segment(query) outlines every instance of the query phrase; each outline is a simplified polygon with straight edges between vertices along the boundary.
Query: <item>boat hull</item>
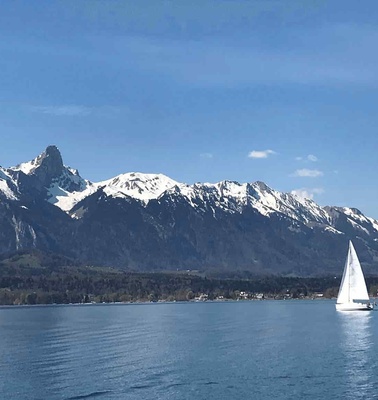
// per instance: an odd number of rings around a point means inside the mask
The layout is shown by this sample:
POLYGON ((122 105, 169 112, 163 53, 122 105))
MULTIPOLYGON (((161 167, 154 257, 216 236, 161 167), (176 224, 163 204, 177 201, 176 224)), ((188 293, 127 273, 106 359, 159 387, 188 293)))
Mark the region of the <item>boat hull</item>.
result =
POLYGON ((336 304, 336 310, 341 311, 371 311, 373 310, 373 306, 369 304, 361 303, 339 303, 341 304, 336 304))

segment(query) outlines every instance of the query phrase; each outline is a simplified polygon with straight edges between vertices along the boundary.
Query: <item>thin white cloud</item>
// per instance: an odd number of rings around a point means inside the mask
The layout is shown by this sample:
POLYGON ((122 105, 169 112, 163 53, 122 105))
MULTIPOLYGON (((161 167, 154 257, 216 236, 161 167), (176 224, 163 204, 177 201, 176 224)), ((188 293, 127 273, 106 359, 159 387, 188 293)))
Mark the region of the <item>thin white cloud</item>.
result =
POLYGON ((230 88, 261 85, 292 84, 307 85, 323 85, 341 87, 348 85, 378 86, 378 80, 371 52, 365 50, 374 47, 378 33, 377 29, 363 29, 359 34, 357 26, 344 29, 339 27, 329 26, 301 32, 290 44, 291 52, 284 48, 267 47, 262 51, 257 40, 255 44, 221 45, 215 41, 209 41, 151 40, 141 37, 119 38, 116 46, 124 48, 124 53, 136 68, 142 67, 155 70, 172 79, 188 84, 208 87, 218 86, 230 88), (303 37, 313 45, 319 50, 311 53, 304 45, 303 37), (350 46, 351 41, 355 44, 350 46))
POLYGON ((213 154, 211 153, 201 153, 200 156, 202 158, 209 159, 213 158, 213 154))
POLYGON ((292 174, 291 175, 291 176, 296 177, 311 177, 313 178, 323 176, 323 172, 319 170, 313 169, 298 169, 292 174))
POLYGON ((295 158, 296 161, 304 161, 302 160, 313 162, 317 162, 318 160, 318 159, 315 155, 311 154, 310 154, 305 157, 300 156, 296 157, 295 158))
POLYGON ((249 151, 248 157, 251 158, 259 158, 257 159, 267 158, 271 155, 278 154, 274 151, 269 149, 268 150, 264 150, 260 151, 254 150, 250 152, 249 151))
POLYGON ((313 199, 315 195, 319 195, 325 192, 323 188, 301 188, 299 189, 295 189, 291 191, 291 195, 292 194, 302 199, 313 199))
POLYGON ((32 111, 34 112, 58 116, 86 116, 92 113, 92 109, 91 108, 79 105, 63 105, 61 106, 40 106, 32 107, 32 111))
POLYGON ((319 161, 318 160, 318 159, 315 155, 311 154, 310 154, 307 156, 307 160, 313 162, 319 161))

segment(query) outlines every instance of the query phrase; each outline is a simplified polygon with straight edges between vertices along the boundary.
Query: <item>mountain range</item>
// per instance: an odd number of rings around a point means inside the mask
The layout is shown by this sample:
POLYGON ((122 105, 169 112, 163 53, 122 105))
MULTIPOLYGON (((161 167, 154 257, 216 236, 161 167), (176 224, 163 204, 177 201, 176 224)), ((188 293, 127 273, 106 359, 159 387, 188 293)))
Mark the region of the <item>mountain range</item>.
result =
POLYGON ((361 261, 368 273, 376 274, 378 263, 378 221, 366 216, 357 209, 345 207, 319 206, 314 201, 274 190, 262 182, 244 183, 225 181, 214 183, 196 183, 192 185, 177 182, 162 174, 125 173, 101 182, 92 182, 81 177, 77 170, 64 165, 61 154, 56 146, 48 146, 45 151, 33 160, 8 168, 0 167, 0 257, 15 253, 35 250, 48 252, 63 256, 82 264, 108 266, 137 271, 186 270, 215 271, 228 274, 243 270, 255 275, 270 274, 309 276, 328 274, 341 275, 349 238, 353 240, 361 261))

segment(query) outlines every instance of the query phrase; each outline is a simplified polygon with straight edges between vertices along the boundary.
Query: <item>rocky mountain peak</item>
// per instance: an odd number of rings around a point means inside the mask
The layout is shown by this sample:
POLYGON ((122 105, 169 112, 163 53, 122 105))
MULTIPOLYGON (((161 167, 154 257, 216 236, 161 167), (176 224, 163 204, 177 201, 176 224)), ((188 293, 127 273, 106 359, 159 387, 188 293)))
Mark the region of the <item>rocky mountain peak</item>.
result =
POLYGON ((51 145, 46 148, 46 150, 34 159, 28 162, 25 162, 18 165, 9 169, 11 171, 18 172, 20 171, 27 175, 36 175, 40 180, 45 181, 47 177, 50 179, 55 178, 61 175, 63 170, 63 161, 60 152, 56 146, 51 145))
POLYGON ((81 191, 85 189, 90 183, 81 178, 77 170, 64 166, 61 154, 56 145, 49 145, 43 152, 31 161, 22 163, 6 170, 9 175, 22 193, 27 194, 32 197, 35 196, 48 200, 54 204, 59 203, 57 196, 64 197, 70 192, 81 191))
POLYGON ((36 166, 33 172, 39 177, 41 181, 51 180, 58 177, 62 174, 63 170, 63 161, 60 152, 56 146, 50 144, 46 149, 41 155, 37 157, 36 162, 36 166))
POLYGON ((258 187, 261 191, 266 191, 271 192, 272 190, 268 185, 261 181, 256 181, 254 184, 254 186, 258 187))

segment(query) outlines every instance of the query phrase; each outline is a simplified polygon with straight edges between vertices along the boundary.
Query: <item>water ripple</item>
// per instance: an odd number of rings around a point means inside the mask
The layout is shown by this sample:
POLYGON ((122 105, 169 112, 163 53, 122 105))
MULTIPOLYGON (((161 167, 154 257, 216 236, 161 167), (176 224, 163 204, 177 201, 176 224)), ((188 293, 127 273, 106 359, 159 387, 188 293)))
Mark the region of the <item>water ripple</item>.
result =
POLYGON ((349 400, 374 398, 374 388, 378 386, 378 376, 374 373, 378 365, 378 319, 375 313, 369 317, 345 316, 336 313, 332 302, 266 302, 255 303, 181 304, 79 307, 55 307, 0 310, 0 397, 9 400, 29 399, 72 400, 103 398, 107 400, 135 400, 144 399, 167 400, 196 398, 210 400, 227 400, 231 398, 256 398, 263 400, 274 398, 327 398, 349 400))
POLYGON ((102 396, 106 394, 113 392, 108 390, 109 391, 98 391, 87 394, 75 396, 67 398, 67 400, 74 400, 87 399, 102 396))

